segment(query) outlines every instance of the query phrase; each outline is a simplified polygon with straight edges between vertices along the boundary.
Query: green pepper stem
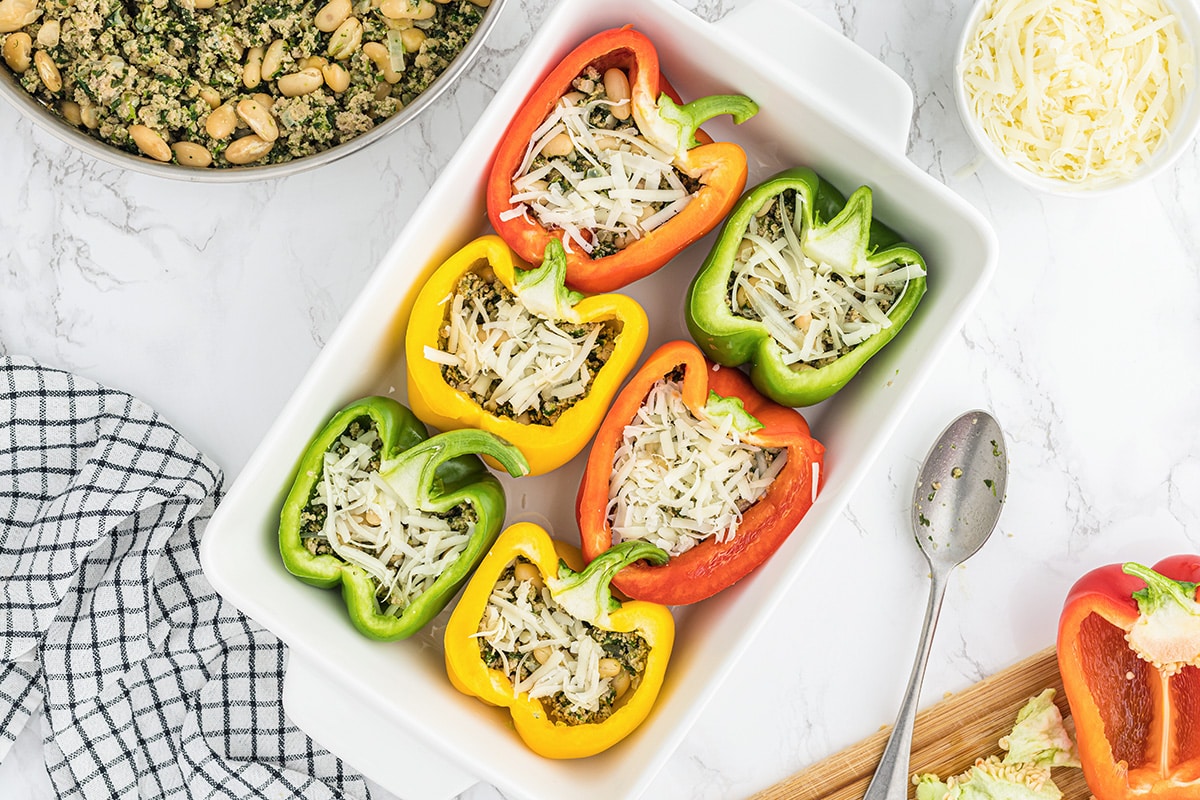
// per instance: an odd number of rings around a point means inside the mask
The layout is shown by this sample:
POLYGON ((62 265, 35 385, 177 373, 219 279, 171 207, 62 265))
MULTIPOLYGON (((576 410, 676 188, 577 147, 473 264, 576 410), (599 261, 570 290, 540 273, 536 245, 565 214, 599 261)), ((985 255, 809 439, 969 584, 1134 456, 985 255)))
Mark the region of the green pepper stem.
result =
POLYGON ((717 95, 700 98, 681 106, 676 103, 665 92, 659 96, 658 105, 659 113, 663 118, 677 127, 679 131, 679 141, 684 149, 690 149, 699 145, 694 133, 707 121, 721 115, 728 114, 732 116, 736 124, 741 124, 755 115, 759 110, 758 105, 748 98, 740 95, 717 95))
POLYGON ((858 274, 860 264, 869 254, 869 244, 872 215, 872 194, 869 187, 862 186, 851 195, 840 212, 831 220, 823 225, 816 222, 804 231, 803 249, 805 254, 819 262, 858 274))
POLYGON ((611 596, 611 581, 620 570, 636 561, 644 559, 653 565, 660 566, 668 562, 669 556, 663 549, 643 541, 629 541, 615 545, 592 560, 582 572, 576 572, 563 562, 559 564, 558 575, 547 583, 552 595, 562 608, 574 617, 601 626, 606 626, 609 612, 620 608, 621 603, 611 596))
POLYGON ((513 290, 528 310, 546 319, 563 319, 573 306, 583 299, 584 295, 567 289, 565 283, 567 263, 564 249, 560 239, 552 238, 546 245, 541 266, 529 270, 516 270, 513 290))
POLYGON ((1190 614, 1200 615, 1200 606, 1194 598, 1198 584, 1194 583, 1174 580, 1159 573, 1150 568, 1135 562, 1126 562, 1122 567, 1123 572, 1143 580, 1148 585, 1144 589, 1134 592, 1132 596, 1138 603, 1140 613, 1147 616, 1164 606, 1169 601, 1173 601, 1190 614))
POLYGON ((460 429, 435 435, 404 451, 395 459, 381 468, 380 473, 410 508, 424 508, 436 500, 435 490, 437 486, 436 471, 443 463, 464 455, 488 455, 498 461, 511 476, 518 477, 528 474, 529 468, 524 455, 513 445, 491 433, 473 429, 460 429))

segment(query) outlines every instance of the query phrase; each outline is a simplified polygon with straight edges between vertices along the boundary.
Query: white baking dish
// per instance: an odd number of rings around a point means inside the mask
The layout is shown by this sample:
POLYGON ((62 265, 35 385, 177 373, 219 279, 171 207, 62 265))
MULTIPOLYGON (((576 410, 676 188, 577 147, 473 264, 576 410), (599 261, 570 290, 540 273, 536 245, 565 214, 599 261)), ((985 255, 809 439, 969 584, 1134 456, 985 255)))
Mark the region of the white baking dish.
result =
MULTIPOLYGON (((508 796, 539 800, 635 797, 643 791, 725 679, 837 517, 988 282, 997 257, 994 236, 980 214, 904 158, 912 97, 902 80, 786 0, 760 0, 713 26, 665 0, 563 0, 545 23, 358 298, 218 509, 202 543, 203 566, 218 591, 285 641, 292 651, 286 698, 290 715, 317 739, 374 779, 407 798, 449 797, 475 779, 496 785, 508 796), (763 110, 740 128, 721 120, 705 127, 717 138, 739 141, 749 152, 752 184, 787 166, 810 165, 847 193, 864 182, 875 189, 876 215, 910 239, 930 264, 929 293, 905 330, 842 393, 805 413, 828 450, 825 489, 801 525, 767 564, 732 589, 676 613, 678 636, 666 683, 652 716, 631 737, 600 756, 574 761, 543 760, 525 748, 507 723, 507 713, 455 692, 445 677, 440 636, 445 617, 406 643, 376 643, 361 637, 348 623, 339 592, 313 589, 288 575, 277 557, 277 514, 304 445, 332 412, 351 400, 377 392, 404 398, 403 338, 408 307, 423 277, 463 243, 486 230, 482 193, 490 154, 526 94, 573 46, 595 32, 631 22, 657 44, 664 71, 686 99, 721 92, 747 93, 763 110), (419 738, 424 747, 402 739, 405 731, 419 738)), ((569 541, 577 540, 572 503, 586 453, 559 470, 538 478, 506 479, 510 520, 538 520, 569 541)), ((712 241, 709 236, 654 275, 627 288, 645 307, 652 323, 647 353, 666 340, 688 337, 682 318, 683 292, 712 241)))

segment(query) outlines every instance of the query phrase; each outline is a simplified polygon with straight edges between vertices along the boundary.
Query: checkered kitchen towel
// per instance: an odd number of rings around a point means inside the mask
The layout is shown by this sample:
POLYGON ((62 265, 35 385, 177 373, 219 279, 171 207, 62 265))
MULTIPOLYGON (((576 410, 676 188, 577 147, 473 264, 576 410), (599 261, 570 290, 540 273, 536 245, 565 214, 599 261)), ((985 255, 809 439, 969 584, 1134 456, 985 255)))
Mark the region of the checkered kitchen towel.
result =
POLYGON ((130 396, 23 358, 0 358, 0 760, 6 754, 30 715, 42 707, 46 763, 55 789, 63 798, 310 798, 367 797, 367 784, 286 720, 281 701, 281 683, 287 658, 284 646, 221 599, 204 579, 198 558, 199 537, 219 498, 222 480, 218 469, 145 405, 130 396))

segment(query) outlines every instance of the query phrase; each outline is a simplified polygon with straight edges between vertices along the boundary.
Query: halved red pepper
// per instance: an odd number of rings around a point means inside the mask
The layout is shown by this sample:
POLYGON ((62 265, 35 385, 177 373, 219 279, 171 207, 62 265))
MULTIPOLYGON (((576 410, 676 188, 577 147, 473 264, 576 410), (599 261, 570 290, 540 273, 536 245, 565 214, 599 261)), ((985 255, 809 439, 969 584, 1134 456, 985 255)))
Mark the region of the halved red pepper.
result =
POLYGON ((1082 765, 1088 786, 1098 800, 1200 800, 1200 604, 1197 600, 1197 584, 1200 580, 1200 555, 1178 555, 1159 562, 1151 569, 1134 563, 1104 566, 1084 575, 1069 592, 1060 621, 1058 640, 1058 662, 1075 726, 1082 765))
POLYGON ((584 293, 610 292, 656 271, 688 245, 708 233, 728 214, 746 184, 747 160, 742 148, 730 142, 714 142, 697 129, 706 120, 729 113, 738 124, 756 114, 758 106, 743 96, 723 95, 702 98, 684 105, 660 73, 657 50, 647 37, 627 26, 598 33, 577 46, 539 85, 510 124, 496 151, 487 185, 487 210, 492 227, 526 262, 541 263, 547 241, 562 237, 562 231, 547 229, 527 214, 502 219, 503 212, 512 210, 513 179, 520 168, 533 135, 589 66, 602 71, 614 67, 626 72, 630 85, 632 114, 642 135, 665 151, 675 155, 674 166, 702 184, 698 192, 678 215, 614 254, 594 259, 587 253, 568 246, 567 285, 584 293))
POLYGON ((720 542, 713 535, 659 567, 640 562, 627 566, 614 579, 613 584, 630 597, 674 606, 700 601, 735 583, 766 561, 785 541, 814 502, 822 480, 823 446, 812 437, 804 417, 796 410, 782 406, 760 395, 741 371, 709 363, 694 343, 674 340, 656 350, 618 396, 596 435, 577 496, 576 511, 584 557, 589 561, 614 545, 608 510, 610 483, 616 451, 621 444, 625 427, 635 418, 653 384, 683 367, 682 392, 684 405, 695 415, 713 400, 712 391, 719 395, 715 402, 737 405, 763 425, 742 439, 762 447, 786 449, 786 464, 762 497, 745 510, 735 536, 720 542))

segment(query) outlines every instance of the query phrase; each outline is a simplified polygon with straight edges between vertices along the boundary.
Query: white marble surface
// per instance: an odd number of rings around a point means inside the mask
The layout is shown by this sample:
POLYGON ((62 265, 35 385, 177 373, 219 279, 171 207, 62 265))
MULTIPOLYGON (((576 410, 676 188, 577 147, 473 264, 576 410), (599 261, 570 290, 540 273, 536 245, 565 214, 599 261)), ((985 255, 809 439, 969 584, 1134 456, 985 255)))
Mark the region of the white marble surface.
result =
MULTIPOLYGON (((902 75, 916 93, 909 158, 983 211, 1002 242, 999 269, 989 291, 799 582, 646 795, 655 798, 735 798, 758 791, 891 722, 906 681, 927 589, 927 571, 907 528, 907 508, 917 464, 941 426, 969 406, 991 409, 1006 429, 1011 465, 1008 503, 995 538, 952 579, 926 678, 924 706, 1053 643, 1062 597, 1076 577, 1094 566, 1129 559, 1151 562, 1166 554, 1200 549, 1200 251, 1200 146, 1194 144, 1174 168, 1147 185, 1092 200, 1034 195, 986 165, 972 172, 975 156, 955 111, 950 84, 951 49, 969 4, 953 0, 797 0, 902 75)), ((80 156, 0 103, 0 353, 27 354, 132 392, 150 403, 222 466, 231 482, 407 218, 506 74, 553 0, 512 0, 480 59, 419 123, 331 167, 268 183, 220 187, 179 184, 134 175, 80 156)), ((51 798, 35 719, 0 768, 0 798, 51 798)), ((714 20, 750 0, 682 0, 700 16, 714 20)), ((500 796, 482 785, 464 795, 471 800, 500 796)))

